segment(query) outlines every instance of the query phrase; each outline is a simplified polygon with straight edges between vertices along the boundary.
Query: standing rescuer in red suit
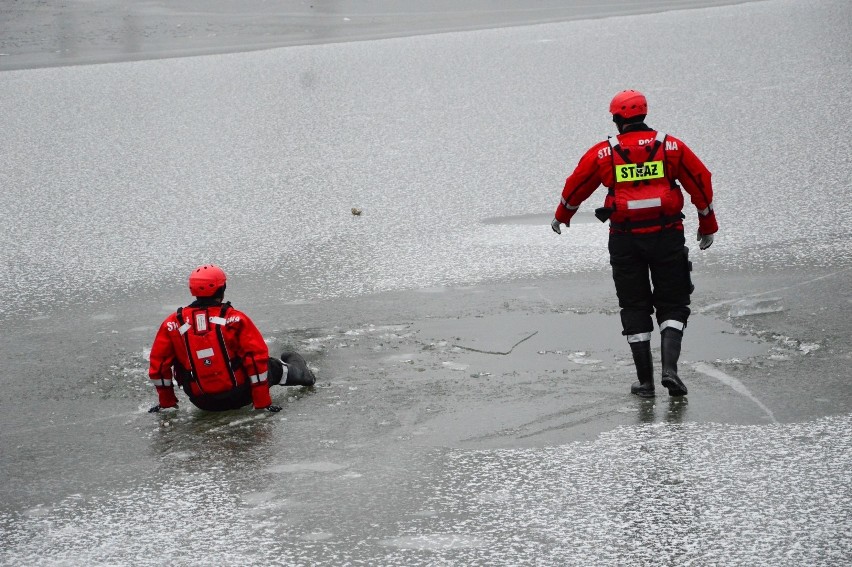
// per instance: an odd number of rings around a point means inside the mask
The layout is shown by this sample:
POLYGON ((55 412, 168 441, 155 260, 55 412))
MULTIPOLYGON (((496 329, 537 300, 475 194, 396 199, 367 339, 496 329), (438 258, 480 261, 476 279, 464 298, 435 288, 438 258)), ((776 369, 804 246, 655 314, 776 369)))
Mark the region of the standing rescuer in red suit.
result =
POLYGON ((570 220, 582 203, 602 184, 609 189, 603 207, 596 209, 595 214, 602 222, 610 221, 609 250, 614 282, 621 312, 623 331, 631 348, 638 378, 631 388, 632 393, 642 397, 653 397, 655 393, 651 345, 654 312, 661 333, 662 383, 671 396, 685 396, 688 390, 676 372, 682 339, 690 312, 691 270, 684 234, 682 209, 684 201, 681 185, 698 211, 698 240, 700 249, 705 250, 711 245, 718 228, 713 208, 711 173, 701 161, 681 140, 657 131, 646 125, 647 101, 642 93, 626 89, 612 99, 610 110, 619 134, 595 145, 585 153, 574 171, 567 179, 551 227, 557 234, 561 234, 561 225, 570 226, 570 220))
POLYGON ((177 406, 178 402, 174 390, 175 383, 182 388, 194 405, 203 410, 212 411, 232 410, 252 404, 254 408, 277 412, 282 408, 271 403, 270 385, 290 385, 312 386, 316 379, 304 360, 298 353, 285 352, 280 359, 270 358, 267 345, 258 329, 247 315, 223 301, 226 287, 226 274, 216 265, 204 265, 193 271, 189 278, 189 290, 196 300, 167 317, 160 326, 151 350, 149 376, 157 391, 159 404, 151 408, 149 413, 177 406))

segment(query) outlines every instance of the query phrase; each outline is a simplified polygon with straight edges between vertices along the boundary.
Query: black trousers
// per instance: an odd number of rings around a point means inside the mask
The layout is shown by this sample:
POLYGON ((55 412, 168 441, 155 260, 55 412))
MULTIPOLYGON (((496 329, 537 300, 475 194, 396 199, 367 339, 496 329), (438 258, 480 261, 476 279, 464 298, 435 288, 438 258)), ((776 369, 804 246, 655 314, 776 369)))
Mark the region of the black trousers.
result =
MULTIPOLYGON (((208 411, 226 411, 240 408, 253 403, 250 384, 247 382, 241 386, 229 391, 217 394, 209 394, 198 396, 191 395, 188 384, 191 379, 188 375, 180 381, 185 385, 184 390, 190 398, 191 403, 200 409, 208 411)), ((283 376, 283 362, 279 359, 270 356, 268 363, 267 379, 270 386, 280 384, 283 376)))
POLYGON ((654 234, 611 233, 608 244, 614 282, 621 312, 623 334, 627 336, 654 331, 652 316, 655 312, 658 324, 668 320, 680 321, 685 326, 690 313, 690 295, 693 288, 690 275, 691 267, 683 231, 675 229, 667 229, 654 234))

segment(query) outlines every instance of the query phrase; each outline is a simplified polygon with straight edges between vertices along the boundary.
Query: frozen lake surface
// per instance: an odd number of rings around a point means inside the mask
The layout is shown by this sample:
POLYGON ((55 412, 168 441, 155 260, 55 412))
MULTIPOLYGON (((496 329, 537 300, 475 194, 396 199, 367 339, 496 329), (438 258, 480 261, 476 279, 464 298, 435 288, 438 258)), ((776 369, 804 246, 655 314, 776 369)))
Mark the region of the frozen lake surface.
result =
MULTIPOLYGON (((274 301, 305 301, 386 291, 606 269, 605 232, 596 224, 579 224, 562 240, 546 230, 564 180, 586 148, 613 131, 605 110, 612 93, 631 85, 650 93, 650 124, 683 139, 712 167, 722 233, 701 261, 707 270, 852 266, 848 231, 838 230, 852 213, 847 181, 850 170, 850 25, 846 3, 779 1, 641 16, 190 58, 5 72, 0 77, 3 92, 2 207, 6 221, 0 236, 4 264, 0 276, 5 315, 27 315, 108 297, 138 295, 184 280, 191 268, 214 259, 231 275, 261 280, 274 301), (639 24, 653 40, 637 48, 611 49, 626 28, 639 24), (511 222, 511 216, 541 214, 540 228, 511 222), (751 44, 742 41, 757 29, 773 30, 751 44), (508 217, 504 224, 482 223, 492 217, 508 217)), ((687 230, 696 230, 695 213, 689 211, 687 230)), ((597 207, 597 195, 583 209, 597 207)))
MULTIPOLYGON (((846 229, 852 173, 852 5, 844 1, 771 0, 714 8, 207 56, 0 72, 2 253, 0 321, 4 326, 0 445, 0 563, 5 565, 148 564, 416 565, 647 564, 843 565, 852 554, 850 335, 852 236, 846 229), (691 399, 639 401, 625 393, 633 372, 615 314, 604 228, 589 215, 604 193, 592 197, 560 238, 548 228, 564 181, 585 149, 614 131, 605 110, 613 93, 637 87, 650 97, 649 124, 686 141, 713 170, 720 230, 712 249, 692 252, 698 286, 681 366, 691 399), (154 416, 144 412, 156 400, 146 377, 146 351, 163 316, 186 300, 185 277, 194 266, 214 261, 228 272, 230 300, 254 316, 274 352, 296 346, 319 369, 317 389, 273 391, 286 410, 277 415, 240 411, 210 416, 186 407, 154 416)), ((687 234, 696 231, 695 211, 687 207, 687 234)))

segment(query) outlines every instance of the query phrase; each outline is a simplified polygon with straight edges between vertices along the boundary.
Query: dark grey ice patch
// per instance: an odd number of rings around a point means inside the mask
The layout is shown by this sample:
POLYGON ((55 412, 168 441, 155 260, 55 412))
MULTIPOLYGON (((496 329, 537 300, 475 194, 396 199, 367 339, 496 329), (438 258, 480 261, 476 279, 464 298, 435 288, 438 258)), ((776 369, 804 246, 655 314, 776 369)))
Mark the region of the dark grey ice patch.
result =
POLYGON ((706 363, 697 363, 693 365, 695 370, 706 375, 718 380, 731 388, 738 393, 752 400, 756 405, 760 407, 773 423, 778 423, 772 411, 750 392, 744 384, 735 378, 706 363))
MULTIPOLYGON (((660 424, 624 427, 602 435, 596 441, 549 448, 454 452, 447 458, 441 484, 433 487, 436 495, 426 505, 441 513, 428 527, 432 533, 453 533, 462 524, 466 534, 488 534, 488 547, 452 550, 454 564, 512 564, 533 557, 547 557, 547 564, 739 564, 766 565, 840 564, 852 554, 850 511, 852 507, 852 438, 847 434, 852 424, 852 414, 798 424, 747 426, 716 424, 660 424)), ((401 531, 417 530, 417 520, 399 525, 401 531)), ((404 555, 386 557, 391 563, 404 555)))

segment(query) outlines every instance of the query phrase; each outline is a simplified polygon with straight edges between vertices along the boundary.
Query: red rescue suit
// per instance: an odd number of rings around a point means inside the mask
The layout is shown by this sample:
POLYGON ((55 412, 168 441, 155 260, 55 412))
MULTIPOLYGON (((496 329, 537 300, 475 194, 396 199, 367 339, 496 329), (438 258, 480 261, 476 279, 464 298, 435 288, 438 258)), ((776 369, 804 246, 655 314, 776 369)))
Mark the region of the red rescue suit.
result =
POLYGON ((267 379, 268 347, 259 331, 250 318, 227 303, 219 305, 198 305, 194 303, 167 317, 160 327, 151 350, 149 373, 158 393, 160 408, 176 407, 177 403, 173 385, 175 381, 183 388, 191 400, 208 396, 221 396, 249 385, 253 407, 260 410, 272 404, 267 379))
POLYGON ((628 132, 599 143, 586 152, 572 174, 567 179, 554 218, 567 225, 579 206, 602 184, 610 188, 603 207, 609 216, 611 232, 653 233, 668 227, 683 230, 682 211, 684 200, 678 180, 689 195, 699 214, 699 233, 714 234, 718 229, 712 205, 713 195, 710 172, 695 154, 679 139, 649 129, 628 132))

